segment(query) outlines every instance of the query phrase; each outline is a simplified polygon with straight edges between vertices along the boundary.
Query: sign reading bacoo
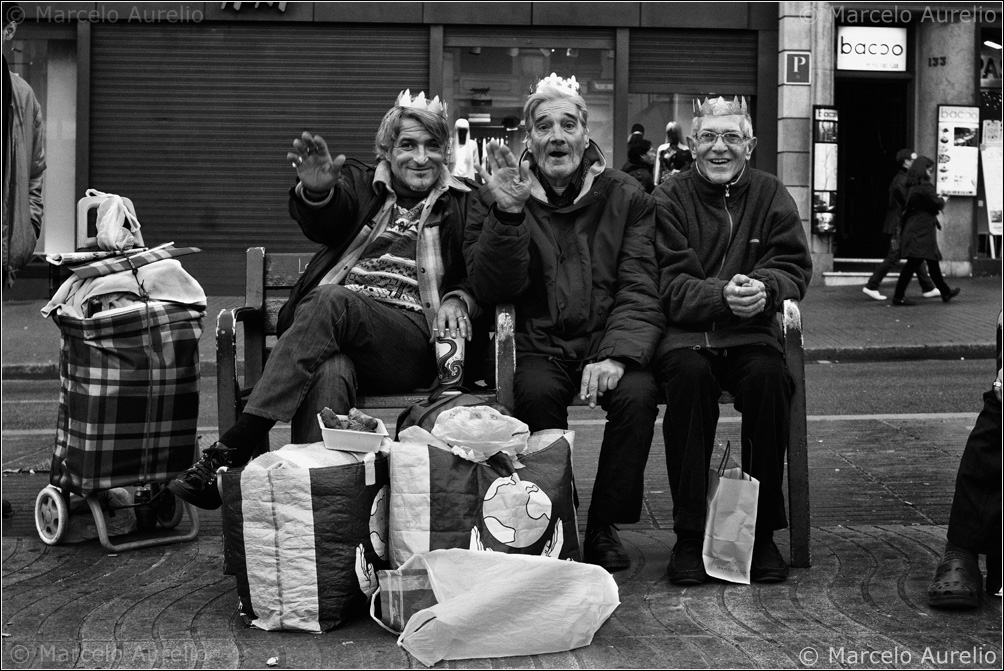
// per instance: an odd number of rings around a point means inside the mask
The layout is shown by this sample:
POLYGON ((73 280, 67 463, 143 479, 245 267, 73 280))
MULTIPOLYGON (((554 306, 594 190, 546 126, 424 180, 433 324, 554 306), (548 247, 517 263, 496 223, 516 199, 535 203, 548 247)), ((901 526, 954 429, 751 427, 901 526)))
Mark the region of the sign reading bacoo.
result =
POLYGON ((837 49, 836 70, 901 72, 906 71, 907 53, 907 29, 898 27, 846 26, 837 26, 837 49))

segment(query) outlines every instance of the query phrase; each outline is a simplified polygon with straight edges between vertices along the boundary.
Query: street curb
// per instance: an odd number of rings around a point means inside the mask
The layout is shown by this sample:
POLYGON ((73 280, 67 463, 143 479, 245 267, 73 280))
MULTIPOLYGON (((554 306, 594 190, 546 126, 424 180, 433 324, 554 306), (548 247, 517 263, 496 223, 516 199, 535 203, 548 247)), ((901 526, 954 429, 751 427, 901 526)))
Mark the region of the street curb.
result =
POLYGON ((870 362, 920 360, 975 359, 993 359, 996 355, 996 344, 991 342, 984 343, 956 344, 940 344, 851 347, 827 348, 816 348, 804 351, 806 361, 831 360, 858 362, 870 362))
MULTIPOLYGON (((988 341, 984 343, 905 345, 823 348, 805 349, 805 361, 829 361, 870 362, 920 360, 973 359, 993 359, 996 355, 996 344, 988 341)), ((5 380, 59 379, 59 362, 47 363, 6 363, 2 365, 2 375, 5 380)), ((205 377, 215 377, 217 373, 217 365, 215 361, 201 362, 201 375, 205 377)), ((242 365, 243 361, 237 361, 238 368, 242 365)))

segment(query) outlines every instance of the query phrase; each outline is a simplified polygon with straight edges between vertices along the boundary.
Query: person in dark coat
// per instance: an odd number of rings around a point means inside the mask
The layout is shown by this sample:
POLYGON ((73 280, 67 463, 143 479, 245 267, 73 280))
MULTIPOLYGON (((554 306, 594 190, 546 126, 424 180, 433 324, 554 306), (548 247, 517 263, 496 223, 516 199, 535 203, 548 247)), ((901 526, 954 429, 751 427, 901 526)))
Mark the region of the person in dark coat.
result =
POLYGON ((628 161, 620 170, 633 177, 640 183, 647 193, 651 193, 655 186, 653 172, 655 160, 655 152, 650 140, 641 139, 628 144, 628 161))
POLYGON ((469 339, 477 307, 465 286, 465 266, 462 254, 464 219, 473 185, 451 175, 447 164, 450 135, 445 105, 405 90, 385 115, 376 134, 376 166, 333 155, 323 137, 306 131, 294 140, 287 158, 297 173, 297 183, 289 192, 289 212, 308 239, 322 246, 301 275, 278 317, 277 330, 279 337, 238 421, 205 451, 198 462, 167 485, 174 494, 198 507, 214 509, 223 504, 215 482, 218 469, 246 464, 259 443, 277 421, 291 422, 293 442, 314 442, 322 439, 315 416, 326 406, 344 415, 355 405, 357 389, 370 393, 401 393, 434 383, 437 372, 433 333, 469 339))
POLYGON ((469 279, 479 304, 514 303, 516 315, 515 415, 534 431, 568 428, 568 407, 576 393, 592 407, 600 405, 608 414, 584 539, 584 560, 612 571, 626 569, 631 562, 616 533, 616 524, 636 523, 641 515, 645 467, 653 436, 658 394, 648 363, 665 323, 656 292, 653 201, 633 178, 607 167, 600 148, 588 138, 587 109, 574 81, 551 76, 541 81, 525 103, 526 150, 518 161, 507 147, 489 144, 488 156, 491 173, 473 201, 464 242, 469 279))
POLYGON ((760 582, 780 582, 788 577, 788 567, 773 540, 773 531, 787 527, 782 487, 793 383, 785 362, 778 313, 786 299, 803 299, 812 274, 811 256, 797 206, 782 182, 776 176, 752 168, 749 163, 756 142, 746 100, 727 101, 720 97, 697 106, 690 143, 696 159, 690 170, 662 183, 656 188, 657 251, 660 268, 660 290, 668 326, 657 348, 653 366, 667 403, 663 427, 676 542, 667 571, 670 582, 682 585, 700 584, 707 579, 702 556, 707 500, 707 476, 713 452, 721 391, 730 391, 741 414, 742 462, 744 470, 760 482, 750 580, 760 582))
MULTIPOLYGON (((901 149, 896 156, 898 171, 891 181, 888 191, 887 209, 883 225, 883 233, 889 237, 888 250, 887 255, 873 273, 861 291, 874 300, 887 300, 886 296, 880 293, 879 288, 882 281, 891 270, 899 264, 901 257, 900 248, 899 231, 906 194, 905 184, 908 170, 918 155, 910 149, 901 149)), ((925 262, 917 268, 917 274, 924 296, 928 298, 940 295, 928 273, 925 262)))
POLYGON ((928 271, 944 302, 948 302, 960 293, 960 288, 949 288, 942 275, 939 262, 941 257, 937 241, 937 229, 941 228, 938 215, 944 207, 946 199, 938 196, 931 181, 934 165, 933 161, 925 156, 919 156, 908 171, 905 187, 907 192, 900 236, 900 255, 907 260, 897 282, 892 305, 901 306, 915 305, 913 301, 905 298, 906 289, 921 263, 927 261, 928 271))
POLYGON ((982 594, 1001 596, 1002 580, 1002 457, 1001 443, 1002 421, 1002 319, 1004 313, 999 313, 996 332, 997 354, 996 365, 997 373, 990 389, 983 394, 983 407, 969 436, 958 468, 954 496, 949 519, 945 550, 928 590, 929 605, 938 608, 973 608, 979 605, 982 594), (980 573, 978 557, 981 553, 986 557, 987 576, 984 582, 980 573))

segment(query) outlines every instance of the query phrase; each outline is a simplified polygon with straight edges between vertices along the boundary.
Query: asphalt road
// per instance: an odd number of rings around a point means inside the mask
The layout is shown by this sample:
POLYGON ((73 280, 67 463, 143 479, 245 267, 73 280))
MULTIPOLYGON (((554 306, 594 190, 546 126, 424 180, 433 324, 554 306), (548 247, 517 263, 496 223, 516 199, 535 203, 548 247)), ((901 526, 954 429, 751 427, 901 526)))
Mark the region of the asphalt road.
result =
MULTIPOLYGON (((988 389, 994 373, 993 360, 930 360, 925 361, 846 363, 809 362, 806 366, 807 407, 809 416, 875 415, 976 413, 981 406, 981 394, 988 389)), ((43 466, 50 457, 58 404, 59 380, 4 380, 2 408, 3 434, 2 469, 43 466)), ((212 433, 216 424, 215 378, 209 377, 203 379, 199 432, 212 433)), ((585 408, 572 408, 570 419, 602 421, 603 413, 585 408)), ((396 419, 396 410, 377 414, 386 421, 396 419)), ((739 414, 728 408, 723 408, 723 417, 739 414)))

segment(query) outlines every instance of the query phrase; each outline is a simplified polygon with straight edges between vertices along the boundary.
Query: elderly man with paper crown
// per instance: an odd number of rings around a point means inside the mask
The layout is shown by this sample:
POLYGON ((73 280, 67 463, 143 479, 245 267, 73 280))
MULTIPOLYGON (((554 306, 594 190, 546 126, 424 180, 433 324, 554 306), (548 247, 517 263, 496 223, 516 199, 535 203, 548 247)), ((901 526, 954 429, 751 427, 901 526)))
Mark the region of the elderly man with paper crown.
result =
POLYGON ((702 556, 708 476, 719 412, 718 400, 723 388, 734 394, 736 407, 741 413, 742 469, 760 482, 750 580, 767 582, 787 579, 788 568, 772 539, 773 531, 787 526, 781 486, 793 383, 785 364, 777 313, 786 299, 802 299, 811 277, 811 260, 797 206, 777 177, 749 167, 756 140, 745 99, 729 101, 720 98, 695 105, 692 137, 687 139, 696 159, 691 169, 660 185, 653 194, 657 209, 657 251, 660 268, 659 287, 668 324, 655 355, 654 369, 667 403, 663 429, 677 540, 668 569, 669 580, 679 585, 698 584, 706 579, 702 556))
POLYGON ((308 239, 323 246, 308 265, 278 317, 279 339, 238 422, 204 453, 199 462, 168 485, 181 498, 205 509, 222 505, 215 482, 218 469, 247 463, 256 444, 277 421, 292 421, 293 441, 306 442, 321 440, 315 415, 326 406, 343 415, 355 404, 357 389, 369 393, 400 393, 431 384, 436 378, 436 360, 432 336, 436 332, 469 339, 475 303, 464 287, 466 274, 462 254, 464 217, 472 186, 450 175, 448 161, 450 134, 446 109, 438 97, 428 101, 423 92, 414 98, 405 90, 384 117, 376 134, 376 167, 333 154, 322 136, 304 131, 287 155, 299 179, 289 196, 289 211, 308 239))
POLYGON ((534 431, 568 427, 567 407, 576 393, 592 407, 599 403, 608 414, 584 539, 584 559, 612 571, 626 569, 631 562, 618 537, 615 525, 639 521, 642 501, 644 472, 657 415, 657 390, 648 364, 665 322, 656 291, 653 202, 637 182, 622 172, 608 168, 599 147, 589 139, 586 106, 574 78, 566 80, 553 75, 541 81, 525 103, 526 150, 519 160, 505 147, 490 143, 487 159, 491 174, 481 171, 486 183, 472 202, 465 242, 469 278, 479 303, 514 302, 516 315, 515 415, 534 431))

